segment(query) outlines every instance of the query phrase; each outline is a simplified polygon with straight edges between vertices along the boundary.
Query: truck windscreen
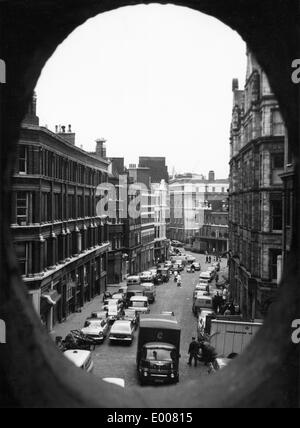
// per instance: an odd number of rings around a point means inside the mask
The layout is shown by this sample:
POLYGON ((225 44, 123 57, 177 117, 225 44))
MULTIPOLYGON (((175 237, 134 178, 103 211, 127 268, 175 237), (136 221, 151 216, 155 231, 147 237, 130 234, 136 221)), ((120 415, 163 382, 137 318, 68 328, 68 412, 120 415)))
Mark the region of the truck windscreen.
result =
POLYGON ((172 361, 172 355, 174 351, 167 350, 163 349, 157 349, 155 350, 151 349, 147 349, 146 359, 149 361, 172 361))

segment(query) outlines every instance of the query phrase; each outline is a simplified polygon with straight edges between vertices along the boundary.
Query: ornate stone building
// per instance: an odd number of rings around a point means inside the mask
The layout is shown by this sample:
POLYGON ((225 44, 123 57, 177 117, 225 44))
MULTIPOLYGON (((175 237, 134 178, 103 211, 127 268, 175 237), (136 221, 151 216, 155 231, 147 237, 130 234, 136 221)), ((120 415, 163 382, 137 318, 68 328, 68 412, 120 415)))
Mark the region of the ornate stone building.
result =
POLYGON ((246 83, 244 90, 239 90, 238 80, 233 80, 233 113, 231 130, 230 191, 229 197, 230 275, 231 290, 234 298, 240 305, 246 318, 260 318, 265 315, 280 281, 282 271, 283 213, 283 184, 280 176, 284 172, 285 134, 285 129, 277 101, 272 92, 266 75, 250 51, 248 54, 248 61, 246 83))

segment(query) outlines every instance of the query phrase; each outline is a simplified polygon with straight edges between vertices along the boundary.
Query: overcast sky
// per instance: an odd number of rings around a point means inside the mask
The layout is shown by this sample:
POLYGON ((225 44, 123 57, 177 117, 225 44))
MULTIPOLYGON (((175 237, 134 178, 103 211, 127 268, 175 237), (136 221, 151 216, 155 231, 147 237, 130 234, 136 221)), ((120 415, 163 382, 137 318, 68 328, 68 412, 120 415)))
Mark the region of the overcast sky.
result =
POLYGON ((77 29, 57 50, 44 69, 37 87, 38 111, 42 125, 47 125, 53 131, 56 124, 71 125, 76 132, 76 144, 89 151, 94 150, 96 138, 107 138, 108 156, 125 157, 126 163, 138 163, 138 156, 166 156, 170 173, 175 166, 177 172, 193 172, 207 175, 209 170, 214 169, 220 179, 229 175, 229 136, 232 106, 232 78, 240 78, 240 86, 244 84, 246 72, 246 46, 238 34, 215 19, 186 8, 172 6, 150 5, 124 8, 98 16, 77 29))

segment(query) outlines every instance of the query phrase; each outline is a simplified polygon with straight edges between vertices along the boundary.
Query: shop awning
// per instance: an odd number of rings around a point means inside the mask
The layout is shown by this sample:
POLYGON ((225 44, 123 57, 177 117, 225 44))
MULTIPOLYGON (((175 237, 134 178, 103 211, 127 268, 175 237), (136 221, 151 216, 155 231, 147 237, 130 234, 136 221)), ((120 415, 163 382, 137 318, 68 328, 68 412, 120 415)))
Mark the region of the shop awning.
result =
POLYGON ((43 293, 41 297, 46 300, 49 305, 54 306, 59 302, 62 296, 55 290, 44 293, 43 293))

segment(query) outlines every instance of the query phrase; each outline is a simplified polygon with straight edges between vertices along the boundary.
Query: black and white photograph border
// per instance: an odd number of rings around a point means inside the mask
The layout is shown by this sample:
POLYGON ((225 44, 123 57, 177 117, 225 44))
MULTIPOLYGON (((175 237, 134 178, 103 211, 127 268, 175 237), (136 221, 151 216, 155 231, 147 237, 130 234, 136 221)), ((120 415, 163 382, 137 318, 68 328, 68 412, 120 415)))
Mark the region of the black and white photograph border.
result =
POLYGON ((25 115, 41 72, 49 58, 70 33, 87 20, 99 14, 125 6, 131 6, 145 3, 139 1, 61 0, 5 0, 0 2, 0 147, 1 169, 0 214, 1 223, 0 282, 0 407, 43 408, 65 407, 70 408, 116 408, 143 408, 297 408, 300 404, 299 388, 300 384, 299 333, 300 305, 299 242, 300 236, 299 115, 300 6, 298 0, 216 0, 172 1, 174 5, 185 6, 216 18, 237 32, 248 45, 269 78, 270 84, 277 99, 287 128, 289 143, 295 166, 293 181, 294 189, 294 229, 292 235, 292 246, 285 264, 281 286, 264 324, 247 351, 223 371, 219 372, 213 378, 207 377, 201 383, 195 382, 184 384, 170 394, 168 388, 129 388, 125 390, 117 386, 97 381, 93 376, 79 371, 65 360, 43 328, 34 310, 23 282, 20 276, 11 236, 11 200, 12 178, 21 123, 25 115))

